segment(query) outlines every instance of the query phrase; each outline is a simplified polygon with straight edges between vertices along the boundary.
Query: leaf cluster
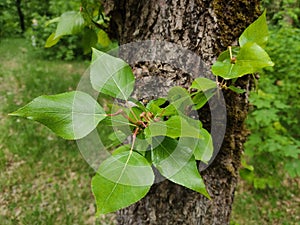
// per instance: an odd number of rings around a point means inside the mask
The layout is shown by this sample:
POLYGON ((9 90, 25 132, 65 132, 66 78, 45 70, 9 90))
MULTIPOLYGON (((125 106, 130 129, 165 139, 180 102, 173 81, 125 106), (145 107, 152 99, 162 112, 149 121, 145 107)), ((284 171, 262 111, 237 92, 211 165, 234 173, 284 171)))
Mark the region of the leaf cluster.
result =
POLYGON ((239 47, 229 48, 229 49, 221 53, 217 60, 212 67, 212 71, 214 75, 219 76, 227 80, 237 78, 243 76, 247 74, 252 74, 265 67, 273 66, 274 64, 271 60, 269 56, 264 49, 269 36, 268 31, 266 20, 266 10, 259 18, 248 27, 245 30, 239 38, 239 47))
MULTIPOLYGON (((86 93, 76 91, 49 96, 40 96, 10 115, 23 117, 37 121, 45 125, 62 138, 74 140, 82 138, 86 136, 97 127, 108 136, 106 138, 114 141, 107 147, 113 150, 112 155, 102 163, 92 181, 92 188, 97 204, 97 214, 109 213, 130 205, 136 202, 145 196, 154 182, 153 166, 163 176, 171 181, 200 193, 210 198, 197 168, 196 159, 206 163, 210 160, 213 152, 213 141, 209 132, 202 127, 202 123, 191 115, 206 104, 208 100, 222 88, 227 87, 205 78, 196 78, 188 90, 178 87, 174 87, 169 90, 167 97, 153 100, 145 105, 130 97, 134 89, 135 79, 130 66, 122 60, 97 50, 93 49, 92 59, 90 69, 90 80, 93 89, 106 96, 117 101, 103 105, 86 93)), ((212 68, 213 73, 225 79, 237 78, 249 73, 253 73, 264 67, 274 65, 263 48, 267 40, 268 34, 264 12, 261 17, 246 29, 239 39, 240 47, 230 48, 221 54, 212 68)), ((47 43, 51 46, 62 36, 75 33, 85 26, 86 17, 80 12, 65 12, 58 20, 56 32, 49 38, 47 43)), ((245 92, 231 85, 228 88, 239 93, 245 92)), ((106 102, 100 98, 100 102, 106 102)))
MULTIPOLYGON (((202 126, 200 121, 189 117, 189 113, 194 107, 194 103, 188 91, 179 87, 175 87, 170 90, 167 98, 162 98, 150 101, 146 106, 129 97, 133 91, 135 78, 129 65, 122 60, 94 49, 90 70, 91 86, 102 94, 119 100, 120 104, 116 103, 109 107, 107 111, 93 98, 84 92, 76 91, 48 96, 40 96, 10 115, 20 116, 40 122, 65 139, 75 140, 85 137, 98 126, 102 130, 108 130, 108 138, 118 138, 120 142, 115 142, 116 146, 108 146, 113 149, 112 155, 102 163, 92 181, 92 189, 95 196, 98 208, 98 213, 108 213, 127 206, 141 199, 149 190, 154 181, 154 173, 151 166, 153 166, 166 178, 209 197, 197 168, 196 159, 207 163, 213 153, 213 145, 211 136, 202 126), (130 139, 128 145, 123 141, 130 139)), ((208 90, 215 86, 214 81, 206 80, 208 90)), ((200 88, 199 79, 192 84, 194 89, 200 88)))

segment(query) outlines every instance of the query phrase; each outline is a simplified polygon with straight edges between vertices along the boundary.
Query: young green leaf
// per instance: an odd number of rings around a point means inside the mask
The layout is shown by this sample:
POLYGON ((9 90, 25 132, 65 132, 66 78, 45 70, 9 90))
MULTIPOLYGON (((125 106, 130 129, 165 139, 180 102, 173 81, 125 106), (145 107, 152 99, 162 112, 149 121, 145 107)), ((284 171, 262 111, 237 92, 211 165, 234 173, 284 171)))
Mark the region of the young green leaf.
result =
POLYGON ((108 95, 114 97, 122 99, 127 100, 133 91, 134 87, 134 83, 135 79, 130 66, 127 63, 120 59, 107 54, 97 50, 93 49, 92 59, 92 63, 90 68, 90 72, 91 82, 94 89, 100 92, 108 95))
POLYGON ((142 110, 146 112, 147 111, 148 111, 146 107, 139 101, 134 98, 130 97, 128 99, 128 107, 138 107, 142 110))
POLYGON ((165 138, 162 140, 159 138, 154 138, 153 142, 159 142, 153 144, 156 146, 152 151, 152 158, 154 166, 158 169, 160 173, 168 179, 176 183, 184 186, 190 189, 198 192, 209 198, 210 197, 206 190, 205 185, 201 177, 197 168, 196 162, 192 151, 189 147, 182 144, 176 140, 169 138, 165 138))
POLYGON ((193 92, 193 96, 194 95, 192 99, 195 105, 195 109, 197 110, 203 107, 209 100, 209 99, 215 95, 216 91, 215 89, 210 89, 204 92, 200 91, 194 94, 193 92))
POLYGON ((53 23, 56 23, 60 21, 60 17, 56 17, 50 20, 46 21, 45 25, 46 27, 53 23))
POLYGON ((183 138, 181 139, 182 143, 187 146, 193 150, 194 156, 196 160, 199 160, 205 163, 208 163, 212 156, 213 152, 213 143, 212 138, 210 134, 207 130, 203 129, 201 129, 201 133, 203 137, 202 139, 188 138, 183 138))
POLYGON ((99 30, 97 34, 98 43, 103 47, 107 47, 111 44, 111 40, 109 38, 108 34, 103 30, 99 30))
POLYGON ((259 18, 246 28, 242 34, 239 39, 239 45, 242 47, 246 44, 250 42, 253 42, 257 44, 262 47, 266 47, 265 46, 268 40, 269 35, 268 30, 266 18, 266 11, 264 11, 262 15, 259 18))
POLYGON ((231 79, 243 76, 244 75, 254 73, 258 70, 268 66, 272 66, 275 64, 271 60, 268 54, 257 44, 252 42, 247 42, 238 52, 236 58, 236 62, 234 63, 231 62, 230 55, 228 50, 222 53, 212 67, 212 72, 216 75, 221 77, 225 79, 231 79))
POLYGON ((52 33, 48 38, 45 44, 45 48, 49 48, 53 46, 58 43, 59 39, 60 41, 61 36, 56 37, 55 33, 52 33))
POLYGON ((218 87, 217 86, 216 81, 211 80, 206 78, 200 77, 195 79, 190 87, 191 88, 197 89, 198 90, 204 92, 210 89, 214 89, 218 87))
POLYGON ((141 119, 140 116, 143 112, 144 111, 140 108, 136 106, 132 107, 131 106, 130 112, 129 110, 128 116, 132 122, 133 121, 135 123, 137 122, 141 119))
POLYGON ((101 106, 89 95, 85 93, 77 91, 72 92, 69 92, 55 95, 43 96, 38 97, 28 104, 12 113, 10 115, 23 117, 37 121, 43 124, 49 128, 60 137, 67 139, 79 139, 89 134, 92 130, 96 128, 97 124, 107 116, 101 106))
POLYGON ((75 34, 82 30, 85 24, 85 22, 81 12, 71 11, 70 11, 62 14, 59 20, 56 31, 55 30, 55 35, 54 39, 58 38, 58 37, 66 35, 75 34))
POLYGON ((242 94, 246 92, 246 90, 236 87, 232 85, 231 85, 227 88, 239 94, 242 94))
POLYGON ((181 87, 176 86, 174 87, 173 87, 169 90, 167 98, 170 103, 170 105, 165 108, 165 112, 164 115, 165 115, 169 112, 173 112, 175 108, 178 115, 178 113, 183 114, 185 114, 192 110, 193 105, 194 105, 189 93, 188 92, 187 90, 181 87))
POLYGON ((166 121, 152 122, 151 123, 144 131, 146 137, 148 138, 158 136, 167 136, 172 138, 185 137, 202 138, 201 129, 200 129, 202 125, 200 121, 189 118, 188 120, 181 116, 172 116, 171 118, 166 121))
POLYGON ((151 166, 144 157, 137 153, 129 150, 129 146, 127 145, 128 151, 124 151, 124 149, 119 153, 113 155, 104 161, 100 166, 97 173, 92 180, 92 190, 96 200, 97 210, 97 215, 113 212, 130 205, 138 201, 146 195, 154 181, 154 175, 151 166))
POLYGON ((157 98, 159 99, 152 100, 147 104, 146 108, 152 113, 156 116, 157 115, 158 115, 162 114, 165 109, 161 107, 162 105, 166 103, 167 100, 163 98, 157 98))

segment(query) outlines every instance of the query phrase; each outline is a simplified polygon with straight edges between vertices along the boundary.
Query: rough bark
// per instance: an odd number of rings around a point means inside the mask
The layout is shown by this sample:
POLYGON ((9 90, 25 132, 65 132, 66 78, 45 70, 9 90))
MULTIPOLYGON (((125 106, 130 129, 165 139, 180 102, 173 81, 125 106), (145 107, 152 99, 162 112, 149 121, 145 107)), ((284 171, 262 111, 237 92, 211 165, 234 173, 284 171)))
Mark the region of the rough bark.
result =
MULTIPOLYGON (((259 13, 257 0, 242 0, 226 1, 216 0, 212 1, 204 0, 139 0, 121 0, 115 1, 109 0, 104 2, 108 14, 112 16, 111 27, 117 34, 118 41, 123 44, 139 40, 157 40, 175 43, 198 54, 207 65, 211 65, 221 51, 235 42, 237 38, 247 26, 256 19, 259 13)), ((236 94, 232 92, 224 92, 226 102, 227 114, 227 125, 225 138, 220 151, 211 165, 201 173, 212 200, 205 199, 202 195, 170 182, 164 181, 154 185, 147 196, 138 203, 118 212, 118 224, 203 224, 207 225, 216 224, 224 225, 229 223, 231 207, 238 178, 238 171, 242 152, 247 133, 243 125, 248 110, 247 96, 236 94)), ((164 84, 188 86, 193 78, 184 71, 174 68, 169 68, 167 64, 155 62, 139 62, 132 65, 137 77, 138 89, 136 93, 141 99, 157 97, 157 93, 147 93, 147 86, 153 85, 153 81, 149 81, 149 77, 157 77, 156 82, 164 84), (143 75, 138 74, 139 69, 143 69, 143 75), (164 77, 161 81, 158 77, 164 77)), ((201 113, 206 127, 210 129, 209 110, 207 109, 201 113)), ((250 79, 246 77, 237 81, 241 87, 247 88, 250 79)), ((192 63, 188 58, 186 64, 192 63)), ((136 55, 140 54, 137 49, 136 55)), ((165 90, 161 90, 160 94, 165 90)))

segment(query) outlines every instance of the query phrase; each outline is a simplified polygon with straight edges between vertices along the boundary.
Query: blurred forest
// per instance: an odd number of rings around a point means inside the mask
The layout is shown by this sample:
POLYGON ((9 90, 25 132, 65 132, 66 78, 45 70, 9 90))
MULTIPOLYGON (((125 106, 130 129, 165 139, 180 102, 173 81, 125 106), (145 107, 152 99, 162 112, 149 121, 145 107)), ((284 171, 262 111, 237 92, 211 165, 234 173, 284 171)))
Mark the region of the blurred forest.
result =
MULTIPOLYGON (((89 53, 86 49, 91 46, 106 51, 118 45, 109 38, 103 29, 97 29, 96 40, 87 40, 89 28, 84 27, 73 35, 63 35, 57 44, 50 48, 45 48, 48 37, 55 31, 56 25, 55 19, 68 11, 80 11, 81 0, 64 1, 60 0, 1 0, 0 5, 0 147, 0 189, 0 224, 25 224, 35 222, 34 224, 114 224, 114 214, 95 220, 94 215, 95 209, 93 197, 90 192, 90 177, 93 172, 80 155, 73 142, 64 141, 56 137, 44 127, 14 118, 8 118, 7 114, 41 94, 51 94, 76 89, 76 85, 88 64, 89 53)), ((300 0, 262 0, 261 9, 267 9, 270 34, 267 51, 275 64, 274 68, 266 69, 260 72, 257 87, 250 94, 251 109, 247 121, 247 125, 251 133, 246 144, 240 172, 241 177, 232 214, 232 224, 299 224, 300 214, 300 97, 300 0)), ((91 9, 101 11, 98 1, 86 0, 91 9)), ((109 19, 104 17, 96 18, 105 29, 105 21, 109 19)))

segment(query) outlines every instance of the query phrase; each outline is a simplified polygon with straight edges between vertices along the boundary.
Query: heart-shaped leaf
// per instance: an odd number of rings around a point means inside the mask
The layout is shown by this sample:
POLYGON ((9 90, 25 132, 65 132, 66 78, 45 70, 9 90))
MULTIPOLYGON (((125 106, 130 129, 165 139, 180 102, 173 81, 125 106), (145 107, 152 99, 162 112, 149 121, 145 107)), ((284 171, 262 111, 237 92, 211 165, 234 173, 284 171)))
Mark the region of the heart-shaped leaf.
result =
POLYGON ((184 186, 190 189, 198 192, 204 195, 209 198, 210 197, 206 190, 205 185, 198 171, 195 159, 193 155, 193 151, 187 146, 186 146, 174 139, 168 138, 161 139, 160 137, 156 137, 152 142, 159 142, 155 144, 156 148, 152 149, 152 158, 154 166, 158 169, 160 173, 168 179, 176 183, 184 186))
POLYGON ((122 151, 118 152, 107 159, 101 164, 96 174, 92 180, 92 190, 96 200, 97 208, 97 215, 116 211, 120 209, 128 206, 138 201, 146 195, 154 181, 154 174, 150 165, 144 157, 137 153, 129 150, 129 146, 126 145, 122 147, 122 151), (128 151, 124 150, 127 146, 128 151))
POLYGON ((55 39, 61 36, 66 35, 75 34, 82 30, 85 24, 85 22, 81 12, 71 11, 70 11, 62 14, 59 20, 56 31, 55 32, 55 39))
POLYGON ((271 60, 268 54, 257 44, 252 42, 247 42, 237 53, 235 63, 231 62, 230 55, 228 50, 222 53, 212 67, 212 72, 216 75, 221 77, 225 79, 231 79, 243 76, 244 75, 254 73, 258 70, 268 66, 272 66, 275 64, 271 60))
POLYGON ((264 11, 262 15, 259 18, 246 28, 242 34, 239 39, 239 45, 242 47, 248 43, 251 42, 253 42, 257 44, 262 47, 266 47, 265 46, 268 40, 269 35, 268 30, 266 18, 266 11, 264 11))
POLYGON ((58 135, 66 139, 79 139, 89 134, 98 124, 102 120, 107 116, 101 106, 89 95, 85 93, 77 91, 72 92, 69 92, 55 95, 43 96, 38 97, 23 107, 12 113, 10 115, 23 117, 37 121, 45 125, 58 135))
POLYGON ((95 49, 93 49, 92 59, 92 63, 90 67, 90 72, 91 82, 94 89, 100 92, 108 95, 114 97, 122 99, 127 100, 133 91, 134 87, 134 83, 135 79, 130 66, 127 63, 120 59, 112 56, 108 54, 102 52, 95 49))

